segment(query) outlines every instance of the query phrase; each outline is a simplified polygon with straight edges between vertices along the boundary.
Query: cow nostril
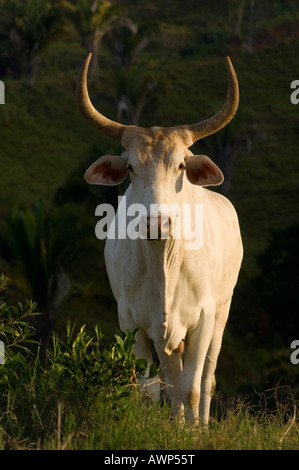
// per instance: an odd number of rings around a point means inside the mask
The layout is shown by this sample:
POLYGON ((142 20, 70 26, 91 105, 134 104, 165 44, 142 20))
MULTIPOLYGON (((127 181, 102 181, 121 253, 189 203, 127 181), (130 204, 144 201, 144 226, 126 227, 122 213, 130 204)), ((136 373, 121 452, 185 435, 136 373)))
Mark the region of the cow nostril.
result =
POLYGON ((170 217, 164 217, 161 222, 161 230, 167 230, 169 229, 171 225, 171 221, 170 217))
POLYGON ((160 214, 158 215, 154 215, 147 217, 146 221, 147 237, 149 239, 163 239, 167 238, 171 235, 171 231, 172 223, 171 218, 167 215, 160 214))

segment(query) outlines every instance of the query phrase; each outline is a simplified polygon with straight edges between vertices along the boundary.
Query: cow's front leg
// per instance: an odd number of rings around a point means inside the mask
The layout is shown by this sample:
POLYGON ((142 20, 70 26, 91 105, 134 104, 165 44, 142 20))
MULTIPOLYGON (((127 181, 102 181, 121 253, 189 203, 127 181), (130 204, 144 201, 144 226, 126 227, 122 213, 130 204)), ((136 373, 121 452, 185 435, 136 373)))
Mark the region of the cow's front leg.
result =
POLYGON ((183 411, 184 409, 180 393, 180 377, 182 370, 182 360, 180 352, 174 352, 170 355, 167 355, 162 348, 155 345, 156 351, 158 355, 161 367, 163 372, 165 385, 165 390, 170 399, 172 403, 173 411, 173 415, 179 417, 183 415, 183 411))
POLYGON ((147 378, 148 377, 153 360, 151 348, 151 343, 142 330, 140 330, 137 335, 137 341, 133 348, 134 353, 135 353, 137 358, 142 358, 147 360, 147 366, 144 378, 139 380, 139 385, 140 391, 145 393, 149 395, 154 402, 158 401, 160 397, 160 386, 161 382, 159 377, 147 378))
POLYGON ((204 365, 214 328, 215 314, 215 310, 212 305, 208 308, 204 308, 201 312, 199 321, 197 325, 187 336, 185 343, 185 347, 184 368, 180 378, 180 388, 182 400, 184 404, 186 413, 186 420, 188 423, 199 422, 199 407, 201 388, 201 381, 204 365))
POLYGON ((231 303, 231 299, 225 304, 217 309, 214 329, 210 345, 206 357, 201 382, 201 395, 199 411, 200 419, 205 425, 208 425, 210 409, 210 405, 216 384, 215 375, 215 371, 220 350, 224 330, 227 320, 231 303))
MULTIPOLYGON (((138 359, 146 359, 147 363, 147 366, 144 377, 138 381, 139 385, 139 390, 144 393, 150 396, 153 401, 158 401, 160 397, 160 379, 157 377, 147 379, 150 371, 150 366, 152 365, 153 361, 151 346, 151 343, 147 335, 144 330, 140 329, 137 334, 136 338, 136 342, 133 347, 133 351, 138 359)), ((119 321, 121 330, 123 331, 127 330, 132 331, 138 327, 132 318, 130 310, 126 308, 120 304, 118 305, 119 321)))

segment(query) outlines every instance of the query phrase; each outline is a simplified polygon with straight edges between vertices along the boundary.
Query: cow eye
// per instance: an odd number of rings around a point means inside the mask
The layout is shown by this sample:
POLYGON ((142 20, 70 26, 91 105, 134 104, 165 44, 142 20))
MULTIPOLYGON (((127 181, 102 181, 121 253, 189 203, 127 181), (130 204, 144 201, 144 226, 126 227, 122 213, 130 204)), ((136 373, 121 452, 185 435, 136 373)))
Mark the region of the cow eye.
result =
POLYGON ((131 164, 130 163, 127 167, 128 171, 133 172, 133 169, 131 164))
POLYGON ((180 169, 178 170, 182 170, 185 169, 185 164, 183 163, 181 163, 178 168, 180 169))

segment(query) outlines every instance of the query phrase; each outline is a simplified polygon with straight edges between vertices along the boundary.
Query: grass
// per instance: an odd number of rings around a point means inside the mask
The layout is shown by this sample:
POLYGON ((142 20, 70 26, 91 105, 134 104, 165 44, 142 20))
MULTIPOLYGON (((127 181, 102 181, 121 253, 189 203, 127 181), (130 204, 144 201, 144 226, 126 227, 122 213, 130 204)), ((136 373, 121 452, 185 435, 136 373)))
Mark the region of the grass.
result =
POLYGON ((43 410, 34 404, 27 411, 27 424, 33 430, 28 435, 13 408, 13 397, 7 406, 6 419, 10 424, 8 433, 1 423, 0 436, 0 448, 8 450, 32 449, 37 450, 298 450, 299 431, 296 413, 297 405, 291 399, 287 405, 279 403, 276 410, 253 410, 249 404, 241 400, 228 405, 217 403, 221 410, 220 416, 212 417, 209 429, 205 430, 179 423, 172 419, 169 404, 147 404, 138 393, 133 393, 128 397, 121 399, 117 403, 107 401, 102 393, 98 396, 91 408, 84 408, 80 402, 71 403, 67 400, 58 400, 49 414, 43 417, 43 410))

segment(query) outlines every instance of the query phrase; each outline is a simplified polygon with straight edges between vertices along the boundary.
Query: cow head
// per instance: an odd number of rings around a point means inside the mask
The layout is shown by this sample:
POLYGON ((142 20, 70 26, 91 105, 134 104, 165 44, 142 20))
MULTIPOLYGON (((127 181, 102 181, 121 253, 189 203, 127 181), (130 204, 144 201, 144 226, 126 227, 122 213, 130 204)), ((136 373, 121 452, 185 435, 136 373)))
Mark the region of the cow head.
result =
POLYGON ((189 149, 194 142, 216 132, 225 126, 233 117, 237 109, 239 100, 238 83, 231 61, 227 58, 229 78, 229 88, 225 103, 220 111, 212 117, 204 121, 190 125, 182 125, 168 128, 154 127, 148 129, 140 127, 120 124, 105 117, 94 108, 89 98, 87 87, 87 73, 91 55, 90 53, 82 67, 77 86, 77 101, 82 113, 90 124, 105 134, 120 142, 126 150, 121 156, 105 155, 90 166, 84 175, 87 183, 105 185, 116 185, 121 183, 129 174, 136 202, 144 205, 148 215, 143 222, 149 239, 151 224, 156 224, 158 228, 158 238, 162 239, 171 235, 174 219, 177 214, 160 211, 156 214, 150 213, 150 206, 162 206, 169 207, 175 203, 182 204, 182 189, 191 185, 208 186, 221 184, 223 180, 222 171, 205 155, 193 155, 189 149))

